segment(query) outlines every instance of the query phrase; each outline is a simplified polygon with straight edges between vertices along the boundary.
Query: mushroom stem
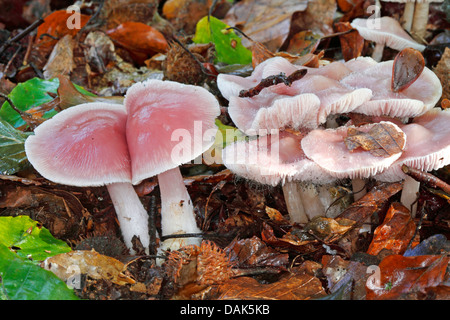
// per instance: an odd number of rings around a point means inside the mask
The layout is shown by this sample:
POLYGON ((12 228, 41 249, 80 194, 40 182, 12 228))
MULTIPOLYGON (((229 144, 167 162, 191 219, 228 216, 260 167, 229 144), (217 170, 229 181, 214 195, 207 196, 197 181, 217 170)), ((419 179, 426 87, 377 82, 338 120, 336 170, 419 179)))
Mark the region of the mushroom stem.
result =
POLYGON ((321 216, 325 216, 325 209, 320 199, 319 194, 317 190, 315 185, 311 183, 307 183, 309 184, 303 185, 300 189, 300 193, 305 211, 305 212, 308 217, 311 221, 314 217, 321 216))
POLYGON ((429 7, 429 3, 428 2, 418 3, 418 2, 415 4, 414 17, 411 29, 411 33, 417 36, 418 38, 423 39, 425 38, 427 22, 428 22, 429 7))
POLYGON ((356 201, 363 197, 366 193, 367 191, 365 187, 365 183, 366 183, 364 179, 356 178, 351 180, 352 186, 353 195, 354 201, 356 201))
POLYGON ((401 20, 403 28, 407 31, 410 32, 411 30, 413 20, 415 3, 414 1, 409 1, 411 2, 406 2, 402 18, 401 20))
POLYGON ((372 53, 372 57, 376 62, 380 62, 382 58, 385 45, 381 43, 376 43, 374 49, 372 53))
POLYGON ((291 222, 295 223, 306 224, 309 219, 305 212, 303 205, 300 191, 301 187, 300 187, 299 183, 292 181, 285 183, 282 188, 287 208, 291 222))
POLYGON ((417 208, 417 203, 413 203, 416 201, 420 186, 420 182, 417 181, 412 178, 413 177, 407 176, 404 181, 400 202, 411 211, 411 216, 414 218, 416 214, 417 208))
MULTIPOLYGON (((158 175, 158 180, 161 197, 161 224, 162 236, 191 233, 200 233, 201 231, 198 227, 195 218, 192 201, 188 193, 182 176, 178 166, 158 175)), ((173 238, 165 240, 161 245, 160 249, 165 250, 169 249, 176 250, 184 246, 194 244, 199 245, 202 239, 195 237, 187 238, 173 238)))
POLYGON ((126 246, 134 253, 132 247, 132 240, 134 236, 137 236, 146 250, 149 250, 149 238, 148 215, 133 187, 131 183, 115 183, 107 185, 107 188, 111 199, 114 206, 126 246))

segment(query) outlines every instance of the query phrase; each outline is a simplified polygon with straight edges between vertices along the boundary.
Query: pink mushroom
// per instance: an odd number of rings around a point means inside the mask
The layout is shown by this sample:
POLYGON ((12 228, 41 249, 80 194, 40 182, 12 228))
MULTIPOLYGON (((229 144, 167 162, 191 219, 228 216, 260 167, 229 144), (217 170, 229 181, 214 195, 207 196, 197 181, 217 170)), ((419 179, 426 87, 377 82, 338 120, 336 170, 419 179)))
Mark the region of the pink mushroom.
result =
POLYGON ((393 65, 393 60, 382 62, 366 68, 360 72, 355 72, 342 79, 340 83, 345 86, 355 89, 360 88, 367 88, 372 90, 373 95, 371 99, 353 110, 353 112, 362 113, 368 115, 379 116, 384 115, 392 117, 407 118, 419 116, 434 107, 439 100, 442 93, 442 86, 438 77, 429 69, 425 67, 420 76, 406 89, 400 92, 393 92, 391 89, 391 84, 393 65))
POLYGON ((372 58, 378 62, 381 61, 384 48, 386 46, 399 51, 403 50, 405 48, 410 47, 421 51, 425 50, 425 46, 414 41, 402 27, 398 21, 388 16, 377 18, 372 20, 359 18, 355 19, 351 22, 351 26, 357 30, 364 39, 375 42, 375 47, 372 56, 372 58), (373 21, 378 22, 378 26, 372 26, 373 21))
POLYGON ((149 245, 148 222, 148 216, 131 183, 131 164, 126 137, 126 111, 123 106, 104 103, 87 103, 66 109, 40 125, 34 130, 35 134, 27 138, 25 145, 25 150, 29 161, 38 172, 47 179, 57 183, 75 186, 99 186, 106 185, 115 208, 124 240, 128 248, 132 250, 132 237, 137 236, 146 249, 149 245))
MULTIPOLYGON (((144 179, 156 175, 160 185, 162 209, 162 236, 174 234, 200 232, 196 224, 191 200, 185 186, 178 166, 199 156, 213 144, 217 128, 214 121, 220 112, 218 103, 214 96, 203 88, 167 81, 149 80, 142 83, 138 83, 129 88, 124 101, 125 106, 100 103, 83 104, 64 110, 35 129, 35 134, 26 140, 25 147, 28 158, 36 170, 49 180, 63 184, 78 186, 95 186, 106 185, 114 205, 126 245, 131 249, 133 236, 138 236, 145 248, 149 245, 147 214, 135 192, 132 184, 137 184, 144 179)), ((198 243, 199 239, 169 239, 160 247, 174 249, 190 243, 198 243)))
POLYGON ((404 180, 404 184, 401 197, 401 201, 406 207, 410 208, 413 215, 415 215, 417 207, 414 203, 417 197, 417 192, 419 191, 420 183, 402 172, 401 166, 404 164, 410 167, 425 171, 429 171, 438 169, 446 165, 450 164, 450 125, 450 110, 442 110, 439 108, 434 108, 423 115, 414 119, 412 123, 400 126, 407 136, 406 147, 400 158, 395 161, 390 167, 375 177, 378 180, 390 182, 404 180))
POLYGON ((306 157, 300 146, 301 141, 306 133, 273 130, 272 134, 248 141, 241 141, 228 145, 222 152, 222 158, 224 165, 237 175, 247 179, 271 186, 282 185, 288 211, 292 222, 301 223, 306 223, 315 216, 324 214, 324 206, 320 201, 315 188, 311 187, 310 183, 324 185, 332 182, 336 179, 327 173, 315 163, 306 157), (298 183, 305 182, 304 186, 298 183))
MULTIPOLYGON (((212 146, 217 129, 215 122, 216 117, 220 114, 219 104, 215 97, 204 88, 168 81, 149 80, 134 85, 127 90, 124 103, 128 113, 127 124, 127 139, 132 161, 132 184, 137 184, 144 179, 157 175, 161 194, 161 226, 162 236, 200 232, 195 220, 192 202, 184 184, 182 176, 179 170, 179 166, 196 158, 212 146)), ((165 240, 161 248, 175 250, 182 246, 190 244, 199 244, 199 238, 174 238, 165 240)))

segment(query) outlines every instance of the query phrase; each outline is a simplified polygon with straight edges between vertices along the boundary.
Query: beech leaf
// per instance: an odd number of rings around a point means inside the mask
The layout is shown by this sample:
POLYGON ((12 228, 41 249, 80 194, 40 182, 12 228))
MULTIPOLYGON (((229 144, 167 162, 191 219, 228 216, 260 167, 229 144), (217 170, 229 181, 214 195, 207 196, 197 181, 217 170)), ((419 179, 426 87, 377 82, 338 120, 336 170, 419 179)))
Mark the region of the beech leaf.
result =
POLYGON ((397 54, 393 64, 393 72, 391 86, 391 90, 394 92, 398 92, 407 89, 420 75, 425 67, 425 63, 424 59, 422 55, 418 50, 410 48, 406 48, 397 54))
POLYGON ((395 154, 402 152, 405 147, 406 141, 406 136, 403 131, 399 131, 393 124, 386 122, 382 123, 377 123, 373 125, 367 133, 350 127, 347 132, 347 136, 344 141, 348 149, 352 151, 360 147, 369 152, 375 156, 389 157, 395 154))

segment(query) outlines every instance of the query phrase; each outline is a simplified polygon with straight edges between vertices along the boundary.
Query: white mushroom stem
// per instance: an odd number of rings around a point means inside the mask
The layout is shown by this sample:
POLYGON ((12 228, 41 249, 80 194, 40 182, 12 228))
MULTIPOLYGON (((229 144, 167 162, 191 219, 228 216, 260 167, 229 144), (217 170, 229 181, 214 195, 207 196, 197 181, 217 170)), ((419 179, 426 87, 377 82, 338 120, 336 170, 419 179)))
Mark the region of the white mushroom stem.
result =
POLYGON ((385 43, 376 43, 374 49, 372 53, 372 57, 375 61, 380 62, 382 58, 385 45, 383 44, 385 43))
POLYGON ((417 2, 415 5, 414 13, 414 17, 411 29, 411 33, 415 35, 420 39, 424 39, 426 34, 426 29, 428 20, 429 8, 429 4, 430 3, 426 2, 421 3, 417 2))
POLYGON ((309 221, 308 217, 305 212, 300 192, 300 187, 298 183, 291 181, 284 184, 282 188, 285 200, 286 205, 291 222, 296 223, 305 224, 309 221))
POLYGON ((132 253, 134 253, 132 246, 132 240, 134 236, 137 236, 146 250, 148 251, 150 239, 149 238, 148 214, 142 204, 131 183, 115 183, 107 185, 107 188, 111 199, 115 209, 125 243, 132 253))
POLYGON ((415 2, 413 1, 408 1, 410 2, 406 2, 402 18, 402 26, 406 31, 410 32, 411 30, 413 19, 414 14, 415 2))
POLYGON ((365 187, 366 181, 363 179, 357 178, 351 179, 352 187, 354 201, 356 201, 363 197, 367 192, 366 188, 365 187))
MULTIPOLYGON (((158 175, 158 180, 161 197, 161 228, 162 236, 191 233, 200 233, 201 231, 198 227, 195 218, 192 202, 185 185, 179 167, 169 170, 158 175)), ((166 240, 161 244, 160 249, 165 250, 169 249, 176 250, 184 246, 194 244, 199 245, 202 239, 198 237, 188 237, 186 238, 171 238, 166 240)))
POLYGON ((407 208, 411 210, 411 216, 414 218, 416 214, 417 210, 417 202, 416 202, 420 186, 420 182, 417 181, 412 178, 413 177, 407 176, 404 181, 400 202, 407 208))
POLYGON ((301 223, 306 223, 317 216, 325 216, 325 210, 324 206, 320 200, 318 192, 315 185, 296 182, 286 182, 283 187, 283 191, 289 215, 292 222, 301 223))

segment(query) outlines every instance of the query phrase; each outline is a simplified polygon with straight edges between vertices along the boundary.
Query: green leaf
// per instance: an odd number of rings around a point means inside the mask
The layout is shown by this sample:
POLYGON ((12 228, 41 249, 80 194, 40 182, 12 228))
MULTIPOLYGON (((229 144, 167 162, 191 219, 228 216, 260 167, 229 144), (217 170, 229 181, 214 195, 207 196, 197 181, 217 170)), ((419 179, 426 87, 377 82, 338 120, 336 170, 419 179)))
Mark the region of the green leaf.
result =
POLYGON ((231 126, 225 125, 218 119, 216 119, 215 123, 218 128, 218 130, 215 138, 214 147, 221 149, 232 143, 239 141, 243 141, 249 138, 244 133, 235 127, 231 126))
MULTIPOLYGON (((38 78, 34 78, 19 84, 12 90, 8 96, 14 104, 19 110, 26 111, 30 109, 53 100, 53 98, 46 92, 50 92, 56 94, 59 86, 59 80, 56 78, 49 80, 45 80, 38 78)), ((5 101, 0 111, 0 117, 10 123, 13 127, 17 128, 26 124, 15 110, 11 107, 7 101, 5 101)), ((57 112, 55 109, 48 111, 44 114, 43 118, 48 119, 55 115, 57 112)), ((85 94, 93 96, 93 94, 81 88, 80 86, 76 86, 77 90, 85 94)))
POLYGON ((25 152, 24 147, 24 143, 26 139, 31 133, 25 133, 14 128, 9 123, 4 120, 0 118, 0 174, 4 174, 9 175, 14 173, 20 171, 25 168, 29 165, 25 152))
POLYGON ((192 40, 196 43, 214 43, 216 51, 216 62, 222 62, 228 64, 250 64, 252 61, 252 52, 246 48, 241 44, 241 40, 239 36, 237 36, 233 30, 226 30, 229 26, 217 18, 210 16, 208 21, 208 16, 206 16, 197 23, 195 36, 192 40))
POLYGON ((0 244, 5 246, 15 251, 18 256, 27 259, 32 259, 36 263, 44 260, 49 257, 54 255, 71 251, 71 249, 64 241, 54 238, 47 229, 39 225, 38 222, 34 221, 27 216, 19 216, 15 217, 7 216, 5 217, 0 217, 0 244))
POLYGON ((0 281, 1 291, 0 298, 12 300, 78 300, 78 298, 68 286, 54 274, 24 259, 19 257, 8 249, 5 245, 0 244, 0 281))

